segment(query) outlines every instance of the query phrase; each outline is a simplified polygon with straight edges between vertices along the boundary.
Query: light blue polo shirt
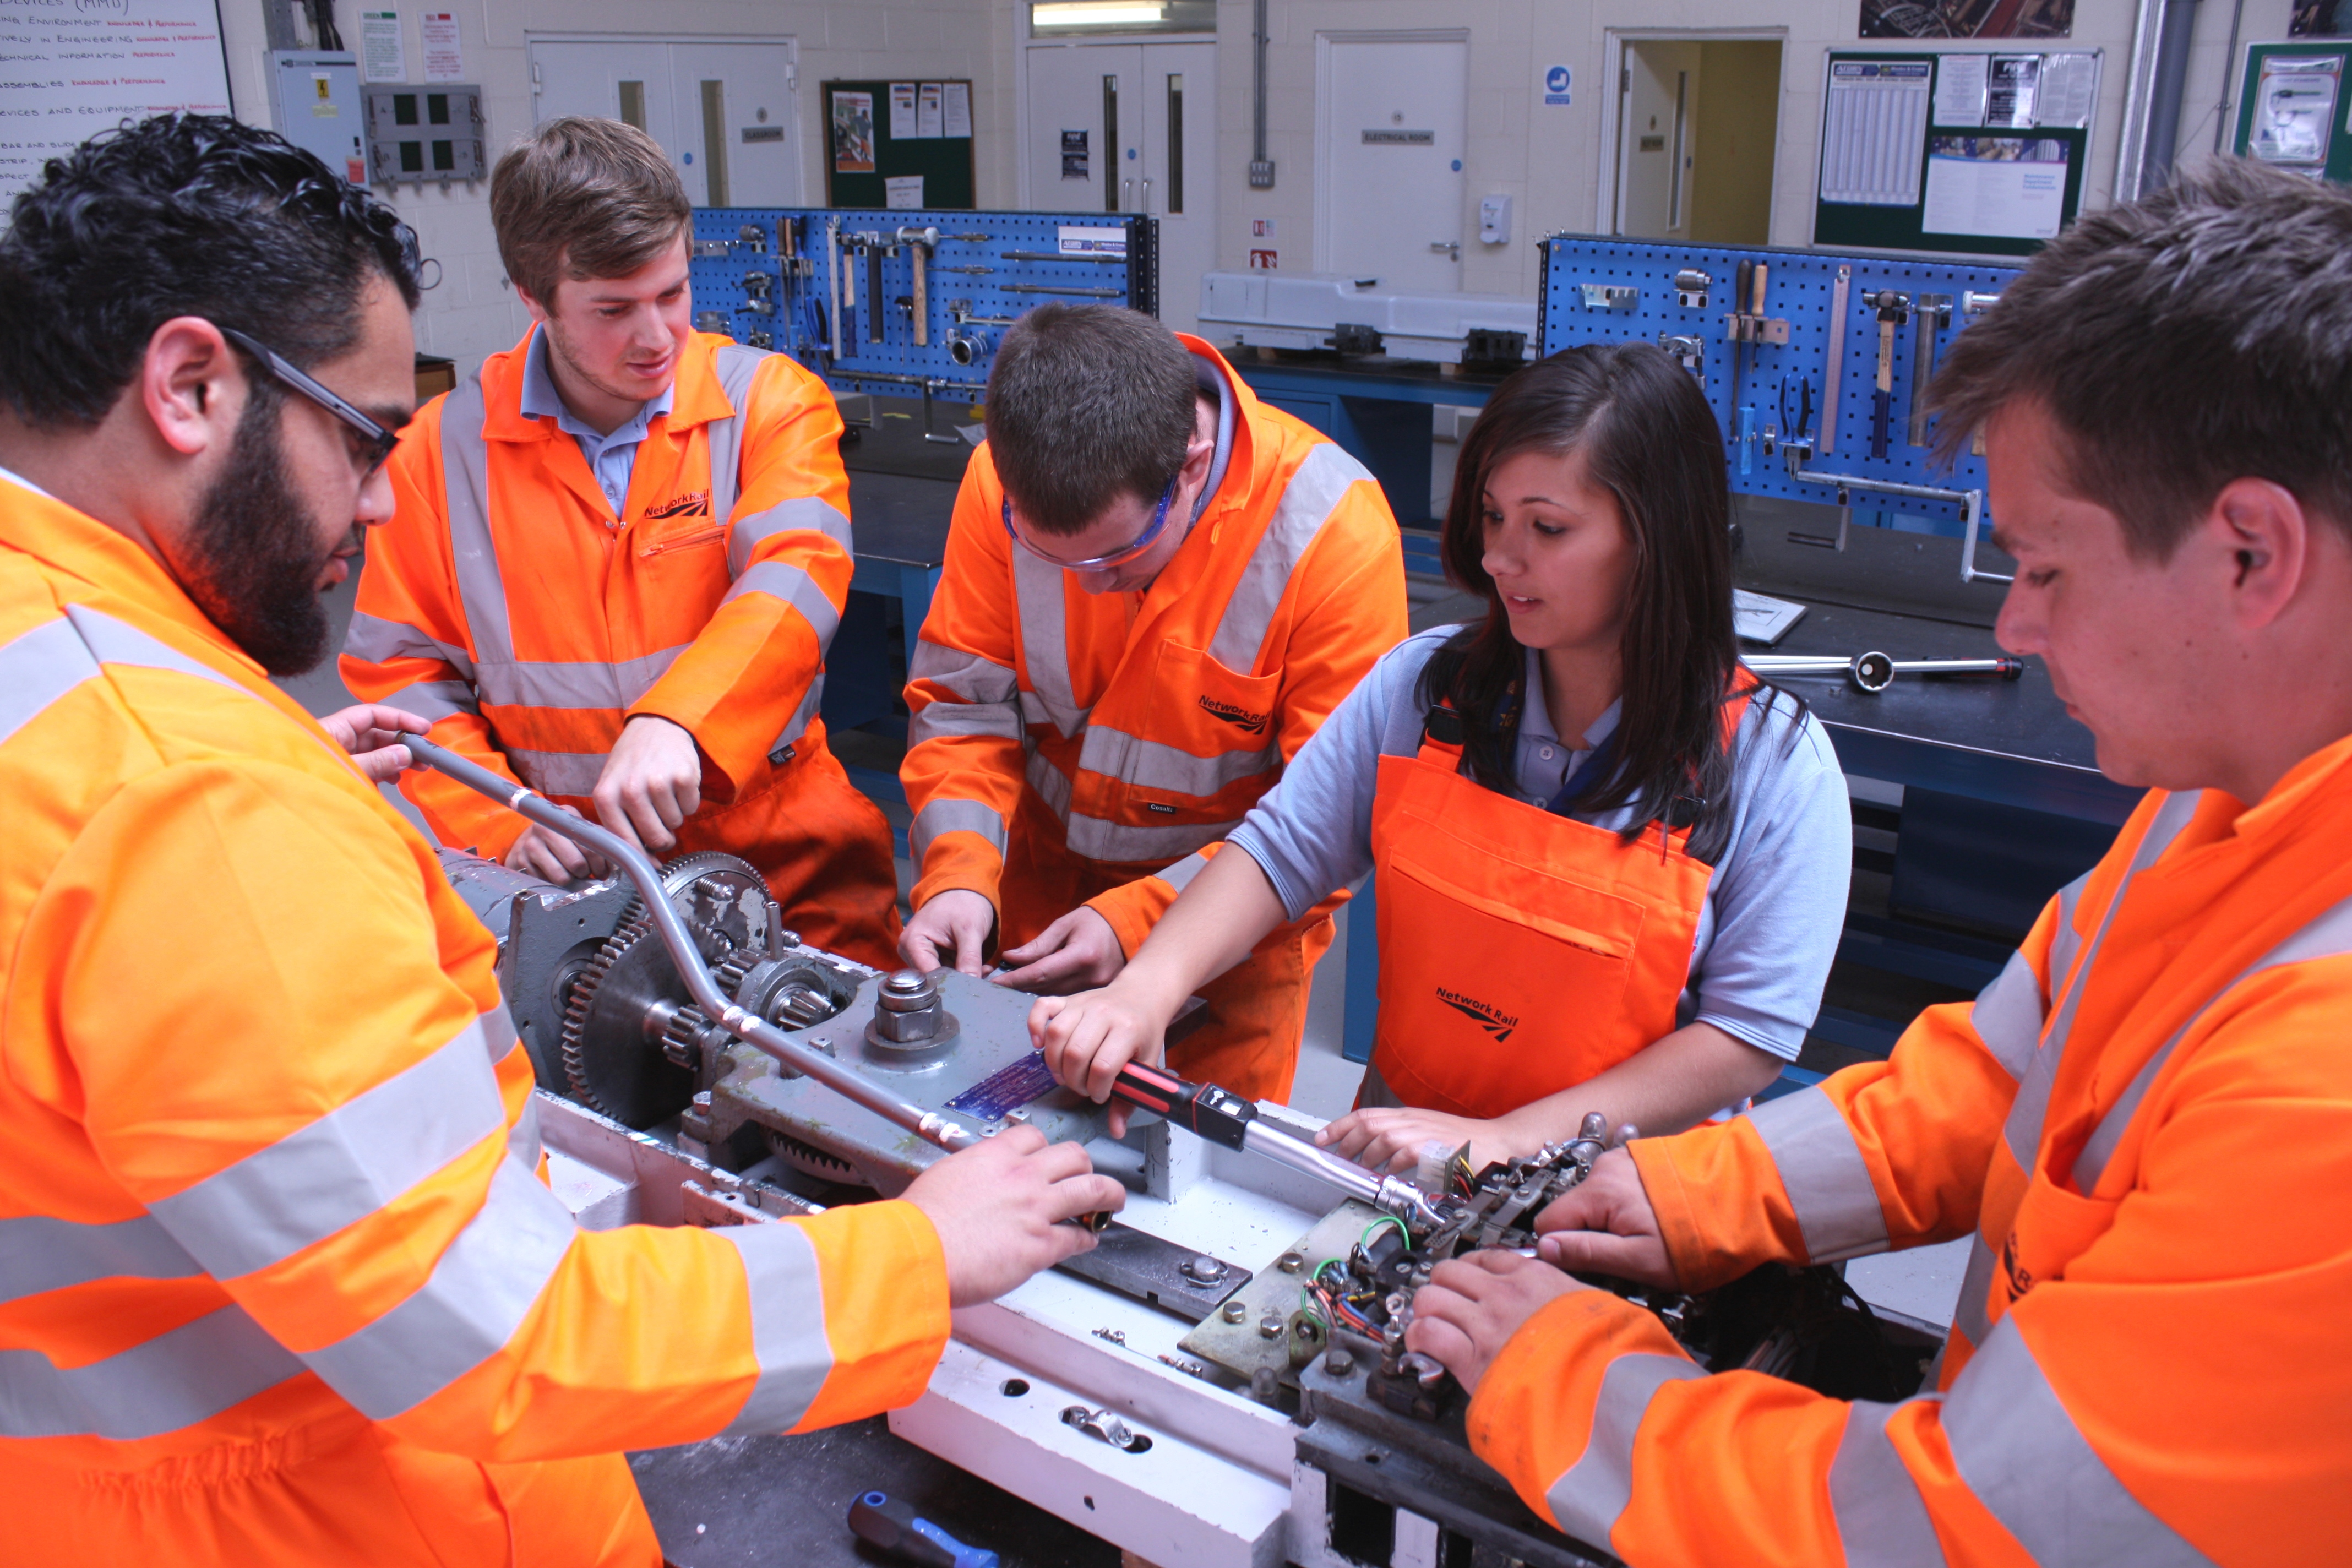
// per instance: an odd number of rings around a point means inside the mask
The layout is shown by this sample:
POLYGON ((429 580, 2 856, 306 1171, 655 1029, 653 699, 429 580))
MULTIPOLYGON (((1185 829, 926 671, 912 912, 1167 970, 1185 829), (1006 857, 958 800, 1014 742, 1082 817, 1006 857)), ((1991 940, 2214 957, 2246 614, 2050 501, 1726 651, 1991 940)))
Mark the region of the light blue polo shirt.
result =
POLYGON ((575 439, 616 521, 624 510, 637 447, 646 437, 652 419, 673 410, 675 384, 641 405, 635 416, 605 436, 576 418, 561 398, 549 364, 548 333, 542 328, 533 331, 528 349, 520 390, 520 413, 527 417, 554 417, 559 429, 575 439))

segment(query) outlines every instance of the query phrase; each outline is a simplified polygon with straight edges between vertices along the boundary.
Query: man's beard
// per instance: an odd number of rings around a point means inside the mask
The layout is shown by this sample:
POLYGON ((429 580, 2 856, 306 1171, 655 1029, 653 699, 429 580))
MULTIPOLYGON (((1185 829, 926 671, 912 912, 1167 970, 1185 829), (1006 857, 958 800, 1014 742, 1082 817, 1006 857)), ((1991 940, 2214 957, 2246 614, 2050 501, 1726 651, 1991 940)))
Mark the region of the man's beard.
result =
MULTIPOLYGON (((184 579, 192 597, 222 632, 273 676, 299 675, 318 667, 327 650, 329 628, 317 584, 330 557, 344 542, 322 550, 317 542, 315 523, 286 480, 279 431, 280 396, 258 395, 250 399, 238 425, 226 469, 202 497, 190 536, 184 579)), ((354 540, 362 527, 353 522, 354 540)))

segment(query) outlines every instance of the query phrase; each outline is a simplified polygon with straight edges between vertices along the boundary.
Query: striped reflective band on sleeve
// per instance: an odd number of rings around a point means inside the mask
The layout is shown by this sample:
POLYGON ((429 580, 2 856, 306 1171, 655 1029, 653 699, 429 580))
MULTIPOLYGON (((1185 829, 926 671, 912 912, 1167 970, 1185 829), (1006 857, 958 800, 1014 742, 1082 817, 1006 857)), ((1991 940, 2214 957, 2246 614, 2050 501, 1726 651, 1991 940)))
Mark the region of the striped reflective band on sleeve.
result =
POLYGON ((1994 1251, 1980 1233, 1973 1237, 1961 1286, 1954 1309, 1952 1328, 1965 1337, 1971 1348, 1983 1344, 1989 1331, 1989 1302, 1998 1260, 1994 1251))
POLYGON ((2021 1079, 2030 1068, 2040 1041, 2044 1015, 2042 984, 2021 952, 2013 952, 2000 974, 1980 992, 1970 1012, 1970 1024, 1989 1052, 2013 1079, 2021 1079))
POLYGON ((1078 768, 1141 787, 1203 798, 1213 795, 1231 784, 1279 772, 1282 759, 1279 748, 1271 746, 1251 751, 1231 751, 1206 757, 1197 756, 1174 746, 1142 739, 1097 722, 1087 725, 1078 763, 1078 768))
POLYGON ((2201 799, 2201 791, 2169 795, 2158 808, 2102 912, 2096 931, 2068 974, 2044 1037, 2027 1073, 2023 1076, 2004 1127, 2004 1140, 2011 1156, 2024 1172, 2033 1171, 2050 1095, 2063 1058, 2076 1008, 2096 964, 2104 937, 2128 894, 2132 878, 2156 862, 2192 818, 2201 799))
POLYGON ((915 816, 908 831, 910 858, 919 869, 933 841, 942 834, 961 831, 977 833, 986 838, 1000 857, 1004 853, 1008 837, 1004 817, 988 805, 975 801, 942 798, 930 801, 915 816))
POLYGON ((762 362, 771 356, 771 352, 731 343, 719 347, 712 355, 711 369, 733 413, 727 418, 707 422, 703 426, 708 445, 710 496, 713 518, 722 520, 730 516, 740 492, 740 454, 744 418, 752 385, 762 362))
POLYGON ((327 1238, 393 1203, 485 1139, 505 1131, 505 1117, 482 1022, 477 1018, 429 1056, 343 1103, 310 1123, 168 1198, 150 1204, 150 1211, 215 1279, 233 1279, 263 1269, 327 1238))
POLYGON ((1656 1354, 1628 1353, 1612 1360, 1604 1373, 1594 1408, 1591 1431, 1585 1451, 1547 1489, 1546 1501, 1558 1526, 1565 1532, 1597 1546, 1609 1546, 1613 1526, 1631 1500, 1633 1453, 1642 1418, 1658 1390, 1673 1381, 1705 1377, 1703 1370, 1686 1358, 1656 1354))
POLYGON ((0 647, 0 744, 79 684, 98 675, 100 667, 69 621, 60 616, 29 629, 0 647))
POLYGON ((241 1307, 231 1304, 107 1357, 77 1367, 60 1368, 37 1349, 0 1350, 0 1436, 17 1438, 92 1436, 116 1441, 134 1441, 171 1433, 205 1421, 303 1372, 302 1363, 265 1331, 241 1307))
POLYGON ((934 739, 976 737, 1021 742, 1026 733, 1020 713, 1011 704, 982 704, 934 700, 912 713, 908 721, 908 748, 934 739))
POLYGON ((853 547, 850 521, 824 498, 812 496, 789 499, 767 509, 735 520, 729 531, 728 567, 730 577, 741 576, 760 544, 769 538, 788 531, 810 531, 821 532, 847 551, 853 547))
POLYGON ((1067 824, 1073 786, 1068 777, 1041 752, 1031 751, 1027 756, 1024 771, 1025 783, 1058 820, 1067 824))
POLYGON ((729 1436, 782 1433, 799 1424, 815 1401, 835 1363, 825 1323, 820 1265, 812 1242, 798 1226, 782 1222, 724 1227, 718 1233, 739 1248, 750 1292, 753 1349, 760 1370, 758 1380, 735 1420, 719 1436, 729 1436))
POLYGON ((1285 484, 1283 494, 1227 602, 1207 651, 1227 668, 1244 675, 1252 672, 1294 571, 1346 494, 1356 483, 1372 481, 1369 470, 1335 443, 1320 442, 1313 446, 1285 484))
MULTIPOLYGON (((1854 1400, 1831 1468, 1828 1483, 1833 1516, 1843 1545, 1844 1568, 1940 1568, 1947 1561, 1917 1485, 1885 1434, 1888 1419, 1902 1405, 1854 1400)), ((1921 1395, 1931 1402, 1941 1395, 1921 1395)))
POLYGON ((839 613, 820 587, 803 568, 780 562, 761 563, 738 577, 721 602, 730 602, 748 594, 763 594, 782 601, 802 616, 816 637, 821 658, 829 646, 839 622, 839 613))
POLYGON ((438 660, 452 665, 461 679, 470 683, 476 679, 473 657, 465 648, 441 641, 412 625, 355 612, 350 623, 342 653, 363 661, 379 664, 399 658, 438 660))
POLYGON ((478 716, 479 709, 475 689, 460 681, 416 682, 390 692, 377 700, 381 704, 415 714, 433 724, 456 716, 478 716))
POLYGON ((1771 1154, 1799 1224, 1811 1263, 1833 1262, 1886 1250, 1888 1238, 1883 1209, 1865 1161, 1843 1114, 1826 1094, 1814 1086, 1756 1107, 1748 1118, 1771 1154))
POLYGON ((540 793, 553 797, 586 797, 593 795, 609 753, 602 752, 559 752, 510 748, 503 753, 522 781, 540 793))
POLYGON ((512 1158, 500 1161, 483 1205, 446 1247, 425 1284, 402 1302, 343 1340, 300 1357, 345 1399, 374 1420, 387 1420, 421 1404, 485 1362, 510 1341, 541 1296, 577 1236, 572 1215, 532 1172, 512 1158))
POLYGON ((1038 559, 1026 549, 1012 550, 1014 586, 1014 613, 1020 630, 1022 658, 1028 686, 1022 693, 1024 716, 1051 723, 1066 737, 1076 737, 1086 724, 1088 711, 1076 706, 1067 655, 1065 602, 1066 573, 1038 559))
POLYGON ((2115 1568, 2211 1568, 2210 1560, 2132 1495, 2087 1441, 2040 1368, 2013 1316, 1998 1323, 1961 1372, 1944 1406, 1942 1425, 1956 1469, 1976 1498, 2038 1563, 2111 1565, 2115 1568))
POLYGON ((1210 858, 1202 853, 1196 852, 1161 869, 1156 875, 1181 894, 1210 862, 1210 858))
POLYGON ((981 656, 945 647, 926 638, 918 638, 909 670, 909 680, 931 682, 968 704, 1009 704, 1013 701, 1018 684, 1014 670, 981 656))
POLYGON ((1209 824, 1159 826, 1138 826, 1112 823, 1082 813, 1071 812, 1066 820, 1066 841, 1070 851, 1091 859, 1118 863, 1160 862, 1177 858, 1222 839, 1243 820, 1238 817, 1209 824))
POLYGON ((203 1272, 195 1259, 153 1218, 146 1214, 110 1223, 86 1224, 39 1215, 0 1219, 0 1304, 107 1278, 162 1279, 190 1278, 203 1272))
POLYGON ((2352 953, 2352 900, 2331 908, 2248 968, 2205 1002, 2143 1066, 2094 1130, 2076 1160, 2073 1178, 2077 1190, 2088 1194, 2096 1185, 2154 1080, 2163 1071, 2179 1043, 2213 1006, 2242 983, 2271 969, 2352 953))

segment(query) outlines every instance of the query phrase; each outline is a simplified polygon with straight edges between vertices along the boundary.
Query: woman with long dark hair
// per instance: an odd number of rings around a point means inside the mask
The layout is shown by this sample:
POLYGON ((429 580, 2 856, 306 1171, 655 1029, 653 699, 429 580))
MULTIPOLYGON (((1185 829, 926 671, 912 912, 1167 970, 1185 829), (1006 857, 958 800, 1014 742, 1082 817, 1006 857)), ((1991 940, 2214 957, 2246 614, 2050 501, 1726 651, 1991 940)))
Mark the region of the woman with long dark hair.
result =
POLYGON ((1762 1089, 1797 1052, 1815 1013, 1843 919, 1851 846, 1847 795, 1827 735, 1797 699, 1759 683, 1738 663, 1723 441, 1698 384, 1665 353, 1646 344, 1574 347, 1524 369, 1501 384, 1463 443, 1442 543, 1449 575, 1487 601, 1482 621, 1416 635, 1389 653, 1308 742, 1108 987, 1038 1003, 1030 1024, 1060 1080, 1101 1100, 1126 1060, 1158 1060, 1163 1028, 1193 990, 1243 957, 1264 931, 1371 869, 1375 875, 1381 963, 1378 1037, 1358 1109, 1326 1130, 1324 1142, 1370 1165, 1408 1164, 1429 1141, 1473 1144, 1473 1167, 1573 1135, 1588 1111, 1655 1133, 1686 1126, 1762 1089))

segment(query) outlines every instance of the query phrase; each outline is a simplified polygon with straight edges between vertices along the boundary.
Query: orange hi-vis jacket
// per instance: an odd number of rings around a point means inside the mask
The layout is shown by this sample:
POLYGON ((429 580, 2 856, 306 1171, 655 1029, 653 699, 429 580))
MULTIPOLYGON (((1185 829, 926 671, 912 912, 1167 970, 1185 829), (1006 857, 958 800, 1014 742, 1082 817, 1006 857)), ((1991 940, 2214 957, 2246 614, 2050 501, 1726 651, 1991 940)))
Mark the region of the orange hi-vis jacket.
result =
POLYGON ((1695 1288, 1717 1283, 1764 1259, 1826 1261, 1976 1235, 1937 1391, 1896 1404, 1834 1402, 1755 1373, 1702 1376, 1651 1316, 1598 1290, 1572 1293, 1525 1325, 1489 1368, 1470 1412, 1474 1446, 1549 1519, 1633 1563, 2293 1565, 2344 1563, 2352 1541, 2352 1355, 2344 1332, 2352 1289, 2352 737, 2309 756, 2251 808, 2218 792, 2149 795, 2099 865, 2053 900, 2003 973, 1974 1002, 1924 1013, 1885 1063, 1858 1066, 1728 1123, 1631 1146, 1677 1270, 1695 1288))
POLYGON ((495 985, 493 942, 440 875, 435 854, 323 732, 215 630, 157 563, 115 531, 33 490, 0 481, 0 799, 9 803, 0 889, 0 1521, 9 1562, 254 1565, 658 1563, 660 1556, 620 1450, 856 1419, 920 1394, 949 1331, 944 1258, 929 1222, 904 1202, 848 1206, 814 1220, 737 1227, 583 1231, 541 1181, 530 1068, 495 985))
MULTIPOLYGON (((1408 631, 1396 522, 1376 481, 1342 449, 1290 416, 1264 405, 1208 344, 1182 336, 1221 398, 1212 496, 1182 546, 1146 593, 1096 595, 1014 543, 1003 522, 1003 492, 985 444, 972 456, 955 507, 942 574, 909 671, 909 746, 901 772, 914 818, 908 839, 919 870, 913 905, 951 888, 980 891, 997 906, 1003 946, 1024 942, 1083 901, 1102 913, 1131 956, 1174 898, 1374 661, 1408 631)), ((1187 1040, 1176 1061, 1251 1098, 1286 1096, 1312 963, 1332 939, 1329 918, 1344 893, 1267 936, 1252 959, 1205 991, 1217 1020, 1187 1040)))
MULTIPOLYGON (((824 384, 787 358, 696 333, 680 357, 671 412, 655 418, 637 451, 622 515, 615 518, 574 439, 520 409, 530 338, 422 411, 388 464, 399 510, 372 538, 341 668, 354 694, 427 717, 434 740, 593 816, 592 792, 626 720, 653 714, 688 729, 704 756, 703 805, 678 831, 679 851, 726 850, 760 868, 803 940, 878 965, 895 963, 896 889, 886 819, 849 782, 824 742, 823 666, 852 577, 847 479, 838 455, 839 415, 824 384)), ((411 773, 401 784, 445 844, 502 858, 527 825, 440 774, 411 773)))

